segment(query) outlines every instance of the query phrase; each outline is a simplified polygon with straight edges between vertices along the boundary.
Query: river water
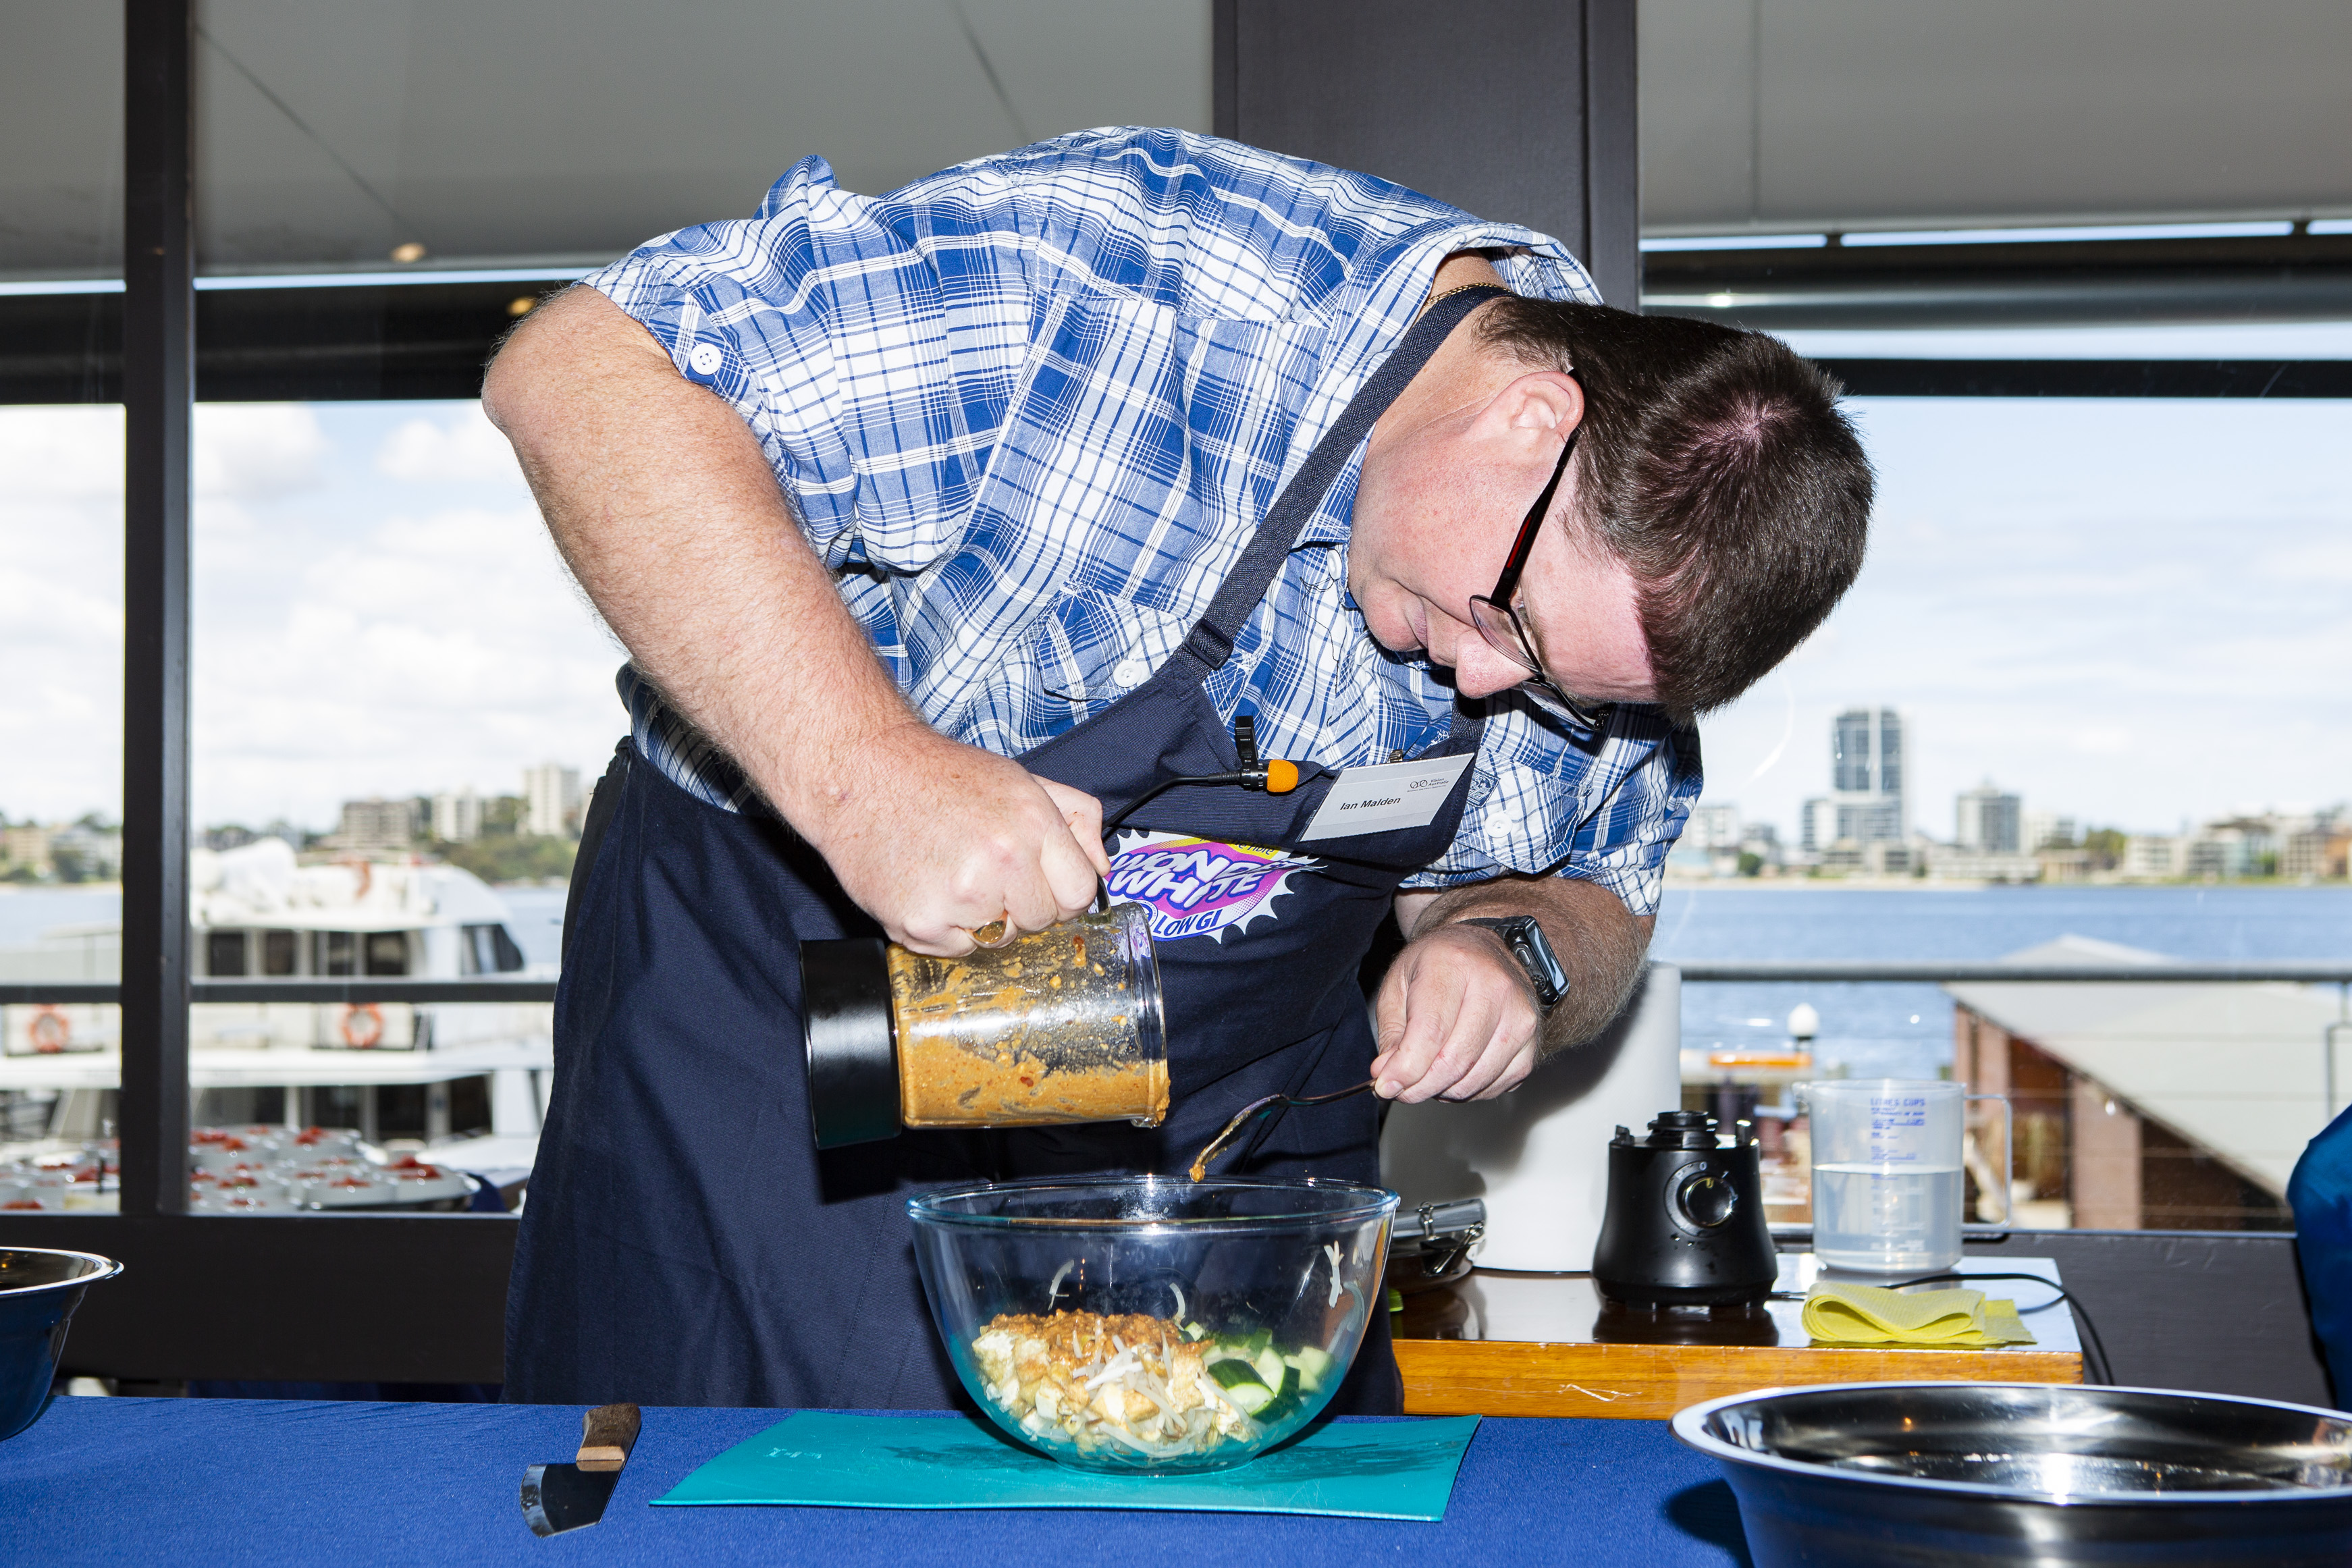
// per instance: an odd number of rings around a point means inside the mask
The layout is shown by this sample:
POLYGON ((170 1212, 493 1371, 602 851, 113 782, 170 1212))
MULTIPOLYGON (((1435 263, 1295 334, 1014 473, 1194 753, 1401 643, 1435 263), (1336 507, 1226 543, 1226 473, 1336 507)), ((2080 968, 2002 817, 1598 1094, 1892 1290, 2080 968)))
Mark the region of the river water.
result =
MULTIPOLYGON (((1660 959, 1994 959, 2072 934, 2187 959, 2352 957, 2352 890, 2340 887, 1990 887, 1979 889, 1853 890, 1815 884, 1783 888, 1752 883, 1671 885, 1660 911, 1652 956, 1660 959)), ((1685 988, 1685 1043, 1700 1049, 1774 1043, 1785 1038, 1787 1013, 1800 1002, 1810 1002, 1822 1017, 1815 1058, 1825 1071, 1842 1063, 1854 1075, 1932 1076, 1950 1060, 1951 1005, 1936 985, 1704 984, 1685 988)), ((0 946, 28 944, 57 925, 118 921, 121 898, 113 890, 44 889, 0 891, 0 946)), ((511 932, 531 964, 554 963, 559 956, 562 888, 502 889, 512 913, 511 932)))
MULTIPOLYGON (((1660 911, 1652 956, 1663 959, 1997 959, 2070 934, 2184 959, 2352 957, 2352 890, 2337 887, 2017 886, 1882 891, 1748 885, 1669 887, 1660 911)), ((1787 1013, 1800 1002, 1810 1002, 1822 1017, 1815 1058, 1823 1070, 1843 1062, 1853 1075, 1931 1076, 1951 1059, 1951 1003, 1935 985, 1710 984, 1685 988, 1685 1044, 1704 1049, 1775 1042, 1785 1038, 1787 1013)))

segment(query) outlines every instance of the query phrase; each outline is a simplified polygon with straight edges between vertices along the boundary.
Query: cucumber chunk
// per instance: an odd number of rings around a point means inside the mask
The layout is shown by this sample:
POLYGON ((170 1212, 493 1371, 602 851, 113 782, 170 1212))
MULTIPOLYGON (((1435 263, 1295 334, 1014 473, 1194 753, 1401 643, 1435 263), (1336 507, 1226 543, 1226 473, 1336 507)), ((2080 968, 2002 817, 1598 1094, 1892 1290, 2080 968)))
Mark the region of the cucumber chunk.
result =
POLYGON ((1310 1393, 1318 1391, 1328 1375, 1334 1358, 1319 1346, 1308 1345, 1285 1357, 1286 1364, 1297 1369, 1301 1389, 1310 1393))
POLYGON ((1294 1366, 1286 1366, 1280 1385, 1263 1406, 1251 1414, 1261 1422, 1269 1425, 1278 1422, 1295 1413, 1302 1402, 1303 1379, 1299 1369, 1294 1366))
POLYGON ((1270 1388, 1279 1388, 1285 1381, 1286 1374, 1294 1370, 1287 1366, 1280 1354, 1268 1346, 1258 1351, 1249 1358, 1263 1383, 1270 1388))
POLYGON ((1272 1392, 1251 1362, 1239 1358, 1224 1358, 1209 1363, 1207 1368, 1210 1375, 1221 1386, 1229 1390, 1244 1386, 1255 1386, 1272 1392))
POLYGON ((1255 1416, 1276 1400, 1277 1393, 1259 1379, 1255 1368, 1246 1361, 1232 1358, 1211 1363, 1207 1370, 1223 1390, 1228 1400, 1244 1414, 1255 1416))

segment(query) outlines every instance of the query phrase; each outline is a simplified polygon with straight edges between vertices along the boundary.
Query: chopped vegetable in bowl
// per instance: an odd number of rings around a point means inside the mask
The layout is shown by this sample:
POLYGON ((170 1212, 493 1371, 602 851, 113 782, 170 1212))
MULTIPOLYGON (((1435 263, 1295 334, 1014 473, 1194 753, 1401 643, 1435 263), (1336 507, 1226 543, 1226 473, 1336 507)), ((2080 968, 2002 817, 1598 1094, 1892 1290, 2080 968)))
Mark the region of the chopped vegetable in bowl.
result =
POLYGON ((972 1398, 1007 1434, 1055 1460, 1084 1469, 1156 1472, 1214 1470, 1241 1464, 1293 1436, 1322 1412, 1345 1377, 1374 1311, 1394 1196, 1333 1181, 1183 1183, 1143 1177, 1058 1179, 942 1189, 910 1199, 918 1261, 944 1346, 972 1398))
POLYGON ((990 1399, 1034 1439, 1068 1442, 1084 1454, 1112 1445, 1156 1460, 1208 1454, 1230 1440, 1255 1448, 1270 1427, 1301 1410, 1307 1396, 1321 1392, 1334 1362, 1329 1353, 1312 1343, 1285 1354, 1273 1346, 1270 1330, 1242 1339, 1211 1337, 1201 1325, 1141 1315, 1062 1311, 1046 1317, 1000 1313, 971 1343, 990 1399))

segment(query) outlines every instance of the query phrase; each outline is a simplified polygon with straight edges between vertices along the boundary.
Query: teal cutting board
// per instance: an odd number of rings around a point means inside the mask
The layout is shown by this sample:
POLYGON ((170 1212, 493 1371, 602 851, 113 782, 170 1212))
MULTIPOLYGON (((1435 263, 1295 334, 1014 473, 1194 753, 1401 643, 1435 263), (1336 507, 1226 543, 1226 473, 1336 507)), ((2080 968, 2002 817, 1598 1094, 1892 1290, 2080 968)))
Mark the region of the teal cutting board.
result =
POLYGON ((1294 1513, 1433 1521, 1443 1519, 1461 1459, 1479 1421, 1475 1416, 1402 1421, 1321 1423, 1291 1443, 1232 1469, 1195 1475, 1126 1476, 1076 1470, 1022 1448, 981 1420, 962 1416, 863 1416, 809 1411, 797 1413, 704 1464, 656 1502, 674 1506, 768 1504, 896 1509, 1109 1509, 1294 1513))

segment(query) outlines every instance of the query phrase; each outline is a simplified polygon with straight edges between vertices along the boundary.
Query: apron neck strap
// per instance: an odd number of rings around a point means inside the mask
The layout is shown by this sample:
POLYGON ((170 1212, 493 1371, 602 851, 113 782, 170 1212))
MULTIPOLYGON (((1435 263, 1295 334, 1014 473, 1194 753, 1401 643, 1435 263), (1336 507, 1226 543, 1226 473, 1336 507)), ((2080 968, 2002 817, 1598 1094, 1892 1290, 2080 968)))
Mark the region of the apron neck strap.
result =
POLYGON ((1370 428, 1466 315, 1490 298, 1507 296, 1510 291, 1495 286, 1478 285, 1454 290, 1429 305, 1348 404, 1275 502, 1200 621, 1192 627, 1177 658, 1194 667, 1188 678, 1203 678, 1227 662, 1241 629, 1264 598, 1297 538, 1370 428))

